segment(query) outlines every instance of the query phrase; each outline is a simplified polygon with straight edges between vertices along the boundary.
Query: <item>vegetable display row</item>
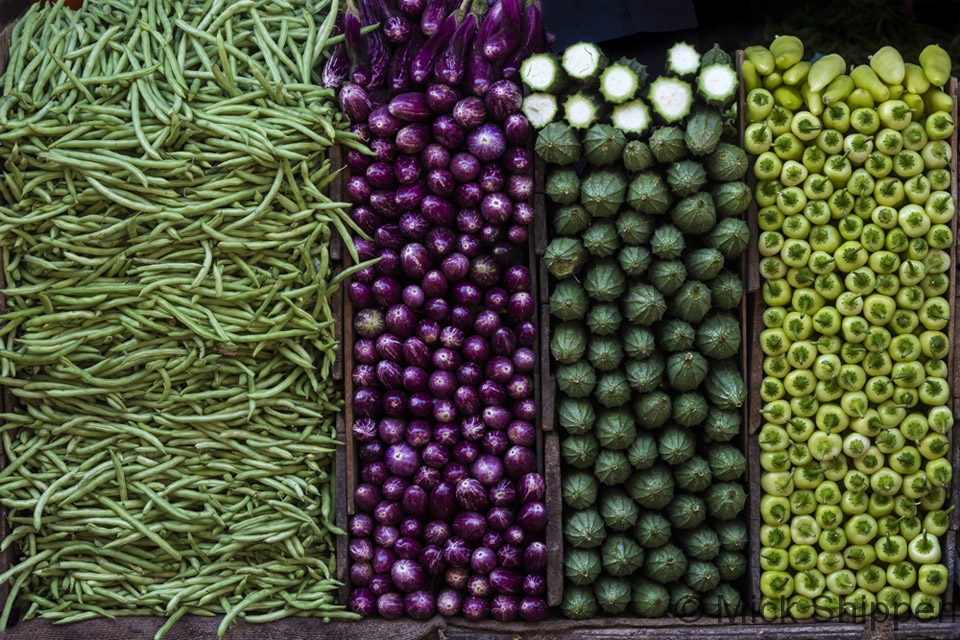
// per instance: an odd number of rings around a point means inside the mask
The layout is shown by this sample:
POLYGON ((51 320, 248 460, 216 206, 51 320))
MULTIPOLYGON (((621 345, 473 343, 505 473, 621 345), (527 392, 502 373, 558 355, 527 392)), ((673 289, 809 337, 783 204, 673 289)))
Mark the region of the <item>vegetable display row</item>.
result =
POLYGON ((349 152, 345 160, 351 174, 345 187, 359 235, 355 239, 359 259, 377 261, 353 273, 347 292, 352 308, 352 435, 357 449, 359 477, 351 490, 354 512, 349 521, 350 608, 361 615, 424 620, 436 614, 497 621, 542 620, 546 614, 545 484, 537 454, 539 412, 534 388, 538 338, 528 238, 533 216, 533 183, 528 121, 520 112, 522 92, 515 79, 520 59, 547 46, 538 4, 507 0, 490 6, 404 3, 363 41, 352 41, 350 27, 380 3, 360 2, 359 18, 347 11, 344 57, 332 56, 324 74, 330 86, 340 86, 340 103, 373 153, 349 152))
POLYGON ((762 425, 756 435, 761 466, 759 611, 766 617, 803 619, 832 614, 910 613, 923 619, 940 615, 951 580, 947 531, 953 527, 953 446, 949 433, 955 423, 952 403, 954 282, 950 274, 955 256, 955 173, 951 166, 956 143, 949 57, 938 45, 926 46, 915 65, 886 45, 862 64, 850 64, 834 53, 806 62, 801 40, 781 35, 767 46, 755 45, 744 50, 745 119, 744 145, 753 157, 763 315, 758 339, 764 358, 758 378, 762 425))
POLYGON ((0 577, 10 588, 0 616, 0 627, 35 618, 61 623, 118 616, 166 617, 160 636, 185 615, 221 615, 220 635, 239 617, 262 623, 292 616, 357 618, 336 601, 333 457, 336 417, 344 403, 331 374, 337 351, 330 298, 343 279, 329 253, 337 235, 353 250, 345 206, 329 199, 329 147, 359 145, 341 118, 335 93, 312 80, 333 43, 337 4, 293 1, 280 15, 272 3, 243 2, 213 11, 205 2, 85 3, 80 10, 34 3, 14 27, 0 101, 0 144, 4 161, 0 213, 5 311, 1 317, 0 380, 10 398, 0 431, 7 463, 0 473, 0 500, 9 529, 0 546, 13 559, 0 577))
POLYGON ((567 580, 560 612, 574 620, 627 612, 646 617, 739 611, 743 605, 737 584, 747 571, 747 526, 744 519, 746 458, 738 441, 746 392, 737 357, 741 347, 741 325, 737 315, 743 296, 738 257, 747 246, 748 226, 740 217, 750 203, 746 155, 736 145, 736 128, 725 108, 733 103, 738 85, 730 57, 717 47, 702 55, 683 42, 668 51, 668 71, 648 84, 646 67, 628 58, 609 64, 596 46, 579 42, 557 56, 546 52, 529 58, 520 71, 529 89, 523 110, 539 128, 535 149, 547 168, 545 190, 550 240, 543 256, 543 268, 552 276, 550 352, 557 389, 556 417, 563 430, 564 572, 567 580))

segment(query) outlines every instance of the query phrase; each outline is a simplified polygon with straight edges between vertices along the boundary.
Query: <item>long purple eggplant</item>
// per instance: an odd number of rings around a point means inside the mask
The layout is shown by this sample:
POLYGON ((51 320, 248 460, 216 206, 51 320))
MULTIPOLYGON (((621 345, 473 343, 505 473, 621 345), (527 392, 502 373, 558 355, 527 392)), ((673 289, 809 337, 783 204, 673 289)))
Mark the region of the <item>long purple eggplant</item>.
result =
POLYGON ((420 27, 423 34, 428 37, 432 36, 440 27, 444 22, 451 12, 448 9, 446 0, 428 0, 421 14, 420 27))
POLYGON ((388 72, 387 86, 392 94, 407 92, 416 87, 411 78, 410 71, 413 60, 424 45, 424 37, 419 29, 414 29, 409 40, 395 49, 388 72))
POLYGON ((322 83, 325 88, 335 88, 340 87, 346 78, 349 69, 350 63, 345 44, 341 42, 334 46, 333 50, 324 67, 322 74, 322 83))
POLYGON ((475 45, 468 51, 466 62, 465 85, 471 94, 478 97, 484 97, 490 85, 498 79, 498 72, 494 64, 485 58, 479 46, 479 41, 475 39, 475 45))
MULTIPOLYGON (((368 88, 381 87, 386 79, 391 56, 390 48, 382 28, 372 31, 364 36, 362 40, 366 48, 370 61, 371 74, 368 88)), ((360 21, 363 26, 373 25, 381 22, 383 17, 379 0, 359 0, 360 21)))
POLYGON ((404 13, 399 10, 393 0, 383 0, 381 7, 382 13, 382 29, 385 36, 388 41, 394 44, 402 44, 408 41, 411 35, 413 28, 409 19, 404 13))
POLYGON ((473 39, 477 26, 477 17, 470 13, 464 19, 437 59, 434 68, 434 73, 437 80, 450 86, 459 86, 464 79, 466 68, 466 54, 472 47, 473 39))
POLYGON ((343 17, 345 39, 344 43, 349 62, 349 76, 352 81, 362 87, 366 87, 370 82, 372 74, 371 61, 361 34, 361 23, 358 15, 348 11, 343 17))
POLYGON ((519 45, 505 60, 502 67, 502 72, 505 79, 515 80, 519 79, 519 68, 524 60, 544 46, 544 28, 541 9, 540 0, 528 0, 523 13, 523 19, 521 25, 519 45))
POLYGON ((427 83, 430 79, 437 59, 457 29, 458 19, 456 13, 451 13, 440 26, 427 40, 412 61, 410 69, 410 77, 417 84, 427 83))
POLYGON ((485 42, 497 32, 500 28, 503 14, 502 9, 503 9, 502 2, 497 2, 490 7, 484 15, 478 18, 478 27, 475 38, 475 41, 479 43, 485 42))
POLYGON ((489 38, 481 43, 484 56, 491 61, 499 61, 511 54, 518 45, 520 40, 520 31, 523 9, 522 0, 501 0, 503 14, 500 29, 489 38))

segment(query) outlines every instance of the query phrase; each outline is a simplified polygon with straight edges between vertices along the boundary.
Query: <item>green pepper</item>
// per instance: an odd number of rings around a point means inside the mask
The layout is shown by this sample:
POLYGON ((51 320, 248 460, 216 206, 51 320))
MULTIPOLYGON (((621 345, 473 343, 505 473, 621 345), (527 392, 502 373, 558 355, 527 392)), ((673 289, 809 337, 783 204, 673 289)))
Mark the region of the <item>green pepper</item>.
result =
POLYGON ((852 516, 844 525, 844 530, 849 541, 853 544, 860 545, 864 545, 873 541, 877 534, 878 525, 876 519, 868 513, 861 513, 852 516))
POLYGON ((772 547, 762 547, 760 555, 760 568, 764 571, 784 571, 789 567, 788 554, 786 550, 772 547))
POLYGON ((790 518, 791 511, 790 502, 787 497, 767 494, 761 498, 760 507, 761 516, 765 523, 773 525, 778 525, 787 522, 790 518))
POLYGON ((814 544, 818 542, 821 530, 814 517, 809 515, 799 515, 792 518, 790 524, 790 537, 793 542, 799 544, 814 544))
POLYGON ((949 574, 946 566, 940 563, 923 564, 918 571, 917 583, 919 588, 924 594, 933 595, 939 595, 945 592, 949 581, 949 574))
POLYGON ((878 603, 883 603, 888 614, 897 616, 905 614, 910 611, 910 595, 907 590, 897 587, 888 584, 879 591, 877 595, 878 603))
POLYGON ((896 563, 902 561, 907 555, 907 541, 902 536, 892 534, 888 531, 883 537, 875 540, 874 545, 878 560, 887 563, 896 563))
POLYGON ((794 590, 794 578, 788 573, 784 571, 766 571, 761 574, 760 581, 760 589, 762 594, 767 597, 775 599, 787 598, 793 594, 794 590))
POLYGON ((844 561, 846 566, 855 571, 873 564, 877 558, 876 552, 873 545, 867 544, 863 545, 849 545, 843 552, 844 561))
POLYGON ((892 586, 909 590, 915 585, 917 577, 917 568, 910 562, 905 560, 901 560, 890 563, 887 568, 887 583, 892 586))
POLYGON ((842 568, 826 576, 825 580, 827 589, 838 595, 846 595, 852 592, 857 586, 855 574, 850 569, 842 568))
POLYGON ((790 545, 788 552, 788 558, 789 566, 795 571, 802 572, 816 568, 817 554, 816 548, 811 545, 799 544, 790 545))
POLYGON ((914 592, 910 599, 910 609, 915 616, 921 619, 930 619, 940 615, 943 609, 943 602, 941 596, 921 591, 914 592))
POLYGON ((940 509, 928 512, 924 518, 923 523, 923 527, 930 535, 937 536, 941 536, 945 534, 949 528, 950 524, 950 517, 952 512, 955 508, 955 505, 951 505, 948 509, 944 510, 940 509))
POLYGON ((842 509, 836 505, 826 505, 820 504, 815 511, 815 518, 818 524, 824 532, 833 530, 837 528, 843 520, 844 516, 842 509))
POLYGON ((864 619, 872 614, 876 608, 877 602, 876 595, 870 590, 859 586, 849 594, 845 596, 843 606, 844 612, 852 616, 864 619))
POLYGON ((794 590, 798 594, 808 598, 815 598, 822 594, 826 586, 825 577, 823 573, 816 568, 812 568, 797 572, 795 579, 794 590))
POLYGON ((925 472, 928 479, 934 486, 941 487, 947 487, 952 479, 953 473, 953 469, 951 464, 946 458, 939 458, 927 462, 925 466, 925 472))
POLYGON ((841 552, 847 545, 847 539, 844 530, 840 528, 833 528, 835 529, 821 531, 818 541, 820 549, 827 552, 841 552))
POLYGON ((908 544, 908 553, 910 560, 917 564, 930 564, 939 563, 941 558, 941 549, 939 540, 936 536, 930 535, 925 529, 921 534, 911 540, 908 544))

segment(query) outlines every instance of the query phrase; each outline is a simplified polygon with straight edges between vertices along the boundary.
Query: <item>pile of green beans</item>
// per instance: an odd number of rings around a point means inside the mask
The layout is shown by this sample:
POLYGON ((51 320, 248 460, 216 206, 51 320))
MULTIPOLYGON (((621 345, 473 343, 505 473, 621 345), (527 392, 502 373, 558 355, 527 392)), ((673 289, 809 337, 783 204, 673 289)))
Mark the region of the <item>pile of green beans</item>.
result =
POLYGON ((7 461, 0 474, 0 502, 6 509, 10 531, 0 548, 15 548, 15 562, 0 577, 11 585, 0 624, 40 617, 60 623, 116 616, 166 616, 161 636, 183 615, 223 615, 220 634, 238 617, 261 623, 289 616, 355 617, 336 602, 334 497, 335 422, 344 400, 331 374, 338 348, 330 299, 347 273, 330 260, 330 244, 337 235, 357 263, 346 206, 329 198, 331 145, 361 146, 336 109, 335 96, 316 81, 331 43, 338 0, 87 0, 78 12, 61 3, 32 7, 15 27, 0 99, 0 241, 7 310, 0 317, 0 381, 17 401, 1 416, 0 437, 7 461))

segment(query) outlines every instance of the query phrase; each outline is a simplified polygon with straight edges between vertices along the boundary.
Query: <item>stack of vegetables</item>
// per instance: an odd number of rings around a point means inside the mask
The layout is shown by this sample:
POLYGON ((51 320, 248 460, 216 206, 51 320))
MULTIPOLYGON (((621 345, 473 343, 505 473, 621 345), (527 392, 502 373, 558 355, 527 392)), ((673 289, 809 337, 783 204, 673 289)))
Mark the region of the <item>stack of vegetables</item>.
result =
POLYGON ((740 216, 750 202, 750 190, 743 181, 748 158, 736 145, 724 109, 732 102, 738 86, 729 56, 716 47, 702 56, 683 42, 670 49, 667 72, 646 86, 646 68, 630 59, 608 64, 597 47, 579 42, 559 56, 547 53, 531 57, 520 70, 530 90, 523 108, 540 127, 535 148, 548 167, 545 185, 552 235, 542 260, 552 277, 550 349, 558 392, 557 419, 565 434, 562 446, 566 586, 562 614, 577 619, 629 610, 642 616, 740 610, 741 596, 731 584, 745 572, 747 528, 743 520, 745 457, 738 445, 745 388, 738 361, 742 333, 737 314, 743 292, 737 259, 748 243, 748 228, 740 216))
POLYGON ((762 475, 760 550, 762 614, 773 617, 883 612, 931 617, 941 613, 942 595, 950 582, 942 536, 950 528, 952 507, 944 509, 953 474, 948 433, 953 424, 947 328, 952 305, 948 296, 955 203, 950 192, 954 103, 944 90, 951 68, 949 56, 935 44, 923 49, 917 64, 905 62, 898 51, 885 45, 863 64, 850 64, 834 53, 806 62, 802 41, 787 35, 745 50, 746 118, 745 145, 754 158, 764 310, 760 347, 765 355, 760 390, 764 423, 758 434, 762 475))
POLYGON ((335 3, 290 1, 278 17, 275 5, 242 1, 216 12, 200 1, 85 3, 76 12, 57 4, 32 4, 13 30, 0 110, 3 168, 0 228, 6 286, 0 382, 15 401, 3 415, 2 440, 7 463, 0 475, 0 501, 7 511, 2 546, 15 558, 0 580, 10 585, 0 622, 38 617, 57 623, 118 616, 168 617, 158 637, 186 613, 221 617, 221 636, 238 616, 260 623, 289 616, 358 617, 336 603, 333 465, 342 390, 331 374, 338 350, 330 298, 342 279, 330 257, 330 240, 349 219, 343 205, 329 199, 331 145, 356 145, 337 108, 334 92, 312 81, 323 63, 336 17, 335 3))
POLYGON ((436 613, 470 619, 539 620, 546 616, 544 478, 537 470, 534 381, 537 333, 527 237, 533 214, 529 124, 520 112, 522 89, 508 77, 517 73, 515 60, 546 44, 538 4, 507 0, 489 6, 477 2, 469 12, 443 1, 386 3, 365 0, 344 15, 345 55, 332 57, 325 74, 330 85, 340 85, 340 103, 373 153, 349 152, 345 160, 352 174, 347 184, 360 260, 377 259, 376 265, 356 271, 347 291, 353 307, 353 436, 361 464, 353 498, 356 510, 349 523, 352 594, 348 605, 358 614, 425 619, 436 613), (379 21, 382 26, 361 37, 360 26, 379 21))

